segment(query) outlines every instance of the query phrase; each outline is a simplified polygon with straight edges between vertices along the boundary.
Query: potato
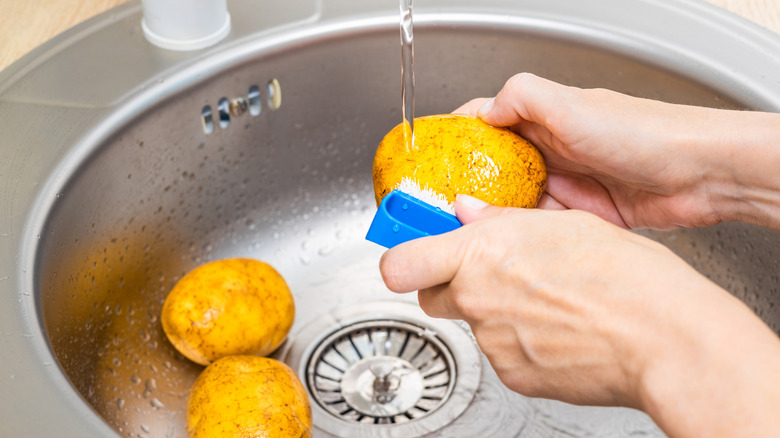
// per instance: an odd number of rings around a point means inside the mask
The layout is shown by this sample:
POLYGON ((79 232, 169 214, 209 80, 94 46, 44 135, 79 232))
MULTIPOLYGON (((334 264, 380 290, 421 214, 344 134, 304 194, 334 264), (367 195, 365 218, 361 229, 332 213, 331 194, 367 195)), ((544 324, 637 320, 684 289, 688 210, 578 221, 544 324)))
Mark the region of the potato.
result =
POLYGON ((531 143, 508 129, 493 127, 474 117, 448 114, 414 118, 415 149, 408 150, 404 134, 404 124, 399 124, 384 137, 377 150, 373 166, 373 178, 377 206, 385 195, 397 188, 403 178, 407 177, 418 183, 421 188, 428 188, 444 196, 450 203, 454 202, 456 194, 467 194, 494 205, 531 208, 536 205, 544 189, 547 178, 546 167, 542 155, 531 143))
POLYGON ((211 262, 194 269, 178 281, 168 296, 163 306, 161 321, 167 337, 177 350, 192 361, 204 365, 227 355, 246 354, 266 355, 276 349, 286 337, 293 323, 295 311, 293 296, 284 279, 273 267, 261 261, 244 258, 235 258, 211 262))
POLYGON ((305 388, 292 370, 282 362, 264 357, 240 355, 225 357, 214 362, 203 371, 193 385, 187 404, 187 430, 190 438, 218 437, 267 438, 298 438, 311 437, 312 412, 305 388))

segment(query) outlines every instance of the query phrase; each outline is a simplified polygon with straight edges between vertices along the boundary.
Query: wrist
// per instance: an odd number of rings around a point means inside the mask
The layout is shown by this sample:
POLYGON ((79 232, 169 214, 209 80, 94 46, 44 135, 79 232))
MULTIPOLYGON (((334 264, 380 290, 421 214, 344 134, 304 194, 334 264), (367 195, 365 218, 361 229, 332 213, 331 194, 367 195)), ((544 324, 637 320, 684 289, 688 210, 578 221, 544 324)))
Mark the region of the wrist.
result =
POLYGON ((721 221, 739 221, 780 230, 780 114, 740 111, 722 111, 708 110, 714 113, 700 143, 700 154, 709 165, 706 188, 709 201, 715 216, 721 221))

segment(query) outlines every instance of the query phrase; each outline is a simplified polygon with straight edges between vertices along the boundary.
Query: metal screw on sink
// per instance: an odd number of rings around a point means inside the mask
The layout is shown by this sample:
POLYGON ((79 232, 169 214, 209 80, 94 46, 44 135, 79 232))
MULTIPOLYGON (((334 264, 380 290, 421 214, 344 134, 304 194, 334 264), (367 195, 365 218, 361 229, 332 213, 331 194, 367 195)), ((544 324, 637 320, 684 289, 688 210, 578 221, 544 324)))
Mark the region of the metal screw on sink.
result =
POLYGON ((239 116, 245 113, 248 108, 248 104, 246 100, 242 97, 238 97, 231 100, 229 107, 230 109, 230 114, 233 116, 239 116))

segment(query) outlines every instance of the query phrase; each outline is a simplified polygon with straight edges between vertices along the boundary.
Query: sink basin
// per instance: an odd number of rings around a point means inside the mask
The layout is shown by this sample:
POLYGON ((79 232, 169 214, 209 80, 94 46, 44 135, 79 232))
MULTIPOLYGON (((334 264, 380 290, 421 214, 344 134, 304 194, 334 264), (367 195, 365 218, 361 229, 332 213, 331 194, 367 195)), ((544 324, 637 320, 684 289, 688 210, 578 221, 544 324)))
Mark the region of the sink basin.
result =
MULTIPOLYGON (((372 154, 384 134, 401 120, 397 6, 376 1, 302 0, 280 12, 246 0, 229 2, 234 28, 226 40, 213 48, 191 53, 170 53, 147 44, 140 31, 140 4, 132 2, 87 22, 33 52, 0 74, 0 130, 3 134, 0 175, 0 436, 186 436, 184 410, 189 386, 202 369, 176 352, 166 340, 158 319, 163 301, 176 280, 200 263, 227 257, 254 257, 271 263, 288 280, 298 307, 290 337, 274 355, 294 367, 312 395, 316 437, 511 436, 663 436, 647 416, 632 409, 581 407, 520 396, 503 387, 460 323, 427 318, 416 306, 416 297, 388 293, 376 268, 382 248, 363 240, 375 210, 371 179, 372 154), (386 415, 368 416, 354 395, 329 400, 322 362, 348 342, 365 355, 390 356, 426 381, 437 366, 435 402, 421 404, 413 395, 389 407, 386 415)), ((638 96, 715 107, 779 111, 780 39, 734 16, 695 1, 598 0, 586 3, 555 0, 470 2, 430 0, 415 9, 417 115, 448 112, 473 97, 494 95, 512 74, 525 70, 571 85, 608 88, 638 96)), ((776 332, 780 331, 780 299, 777 294, 780 234, 736 223, 708 228, 670 232, 641 231, 671 248, 700 271, 744 300, 776 332)), ((349 368, 339 378, 358 376, 361 370, 349 368)))

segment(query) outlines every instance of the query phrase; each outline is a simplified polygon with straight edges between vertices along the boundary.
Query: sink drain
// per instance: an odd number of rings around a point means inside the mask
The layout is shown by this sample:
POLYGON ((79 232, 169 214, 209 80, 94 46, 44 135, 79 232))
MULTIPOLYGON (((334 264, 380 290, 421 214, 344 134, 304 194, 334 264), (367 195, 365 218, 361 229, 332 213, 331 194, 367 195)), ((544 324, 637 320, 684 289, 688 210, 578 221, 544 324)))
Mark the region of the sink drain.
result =
POLYGON ((480 355, 472 339, 465 330, 452 321, 430 319, 416 305, 398 302, 355 305, 326 315, 310 323, 286 345, 281 358, 293 367, 305 381, 312 403, 315 427, 339 437, 419 437, 441 429, 464 412, 476 393, 481 375, 480 355))
POLYGON ((380 320, 358 323, 338 330, 327 338, 313 354, 307 368, 308 385, 315 400, 329 412, 348 421, 379 424, 393 424, 421 418, 434 411, 448 399, 455 383, 456 371, 454 359, 448 348, 431 332, 420 326, 394 320, 380 320))

